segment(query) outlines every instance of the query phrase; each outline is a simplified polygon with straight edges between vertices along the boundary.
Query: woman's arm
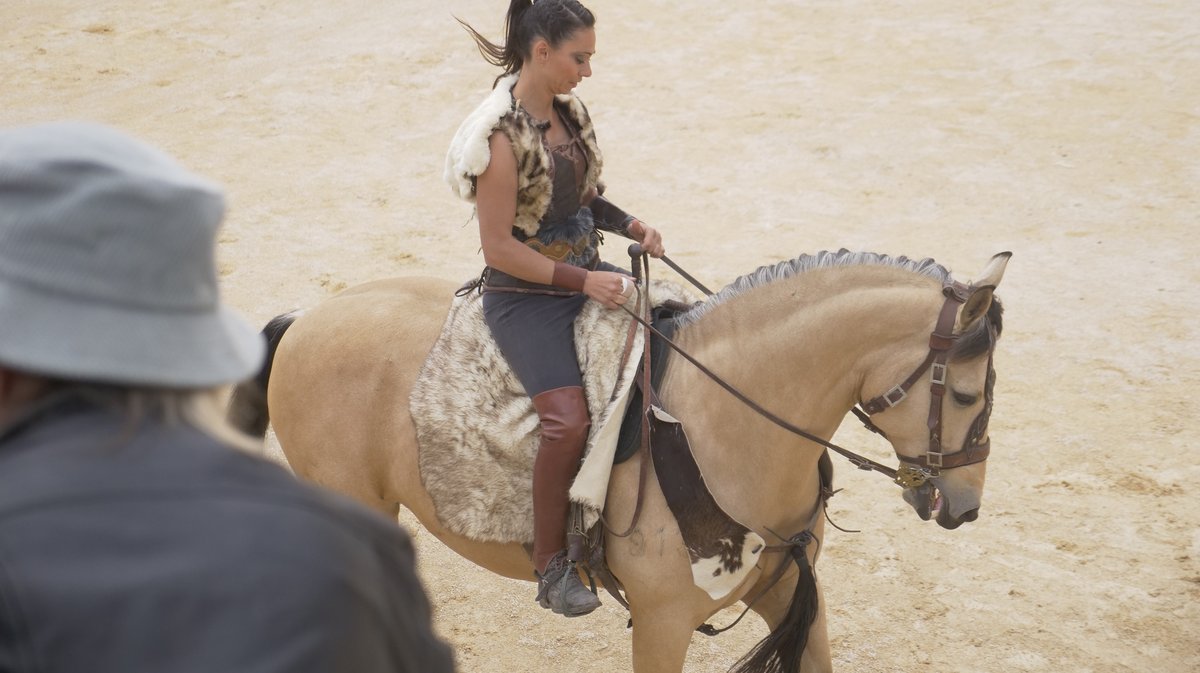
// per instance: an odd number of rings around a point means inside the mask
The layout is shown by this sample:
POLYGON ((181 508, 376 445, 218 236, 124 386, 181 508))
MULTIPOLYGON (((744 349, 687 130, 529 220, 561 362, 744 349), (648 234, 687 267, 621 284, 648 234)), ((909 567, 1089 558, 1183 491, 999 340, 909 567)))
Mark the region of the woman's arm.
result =
POLYGON ((505 273, 530 282, 551 284, 554 271, 554 262, 518 241, 512 234, 517 204, 517 166, 510 140, 501 132, 495 131, 488 140, 491 157, 487 167, 476 179, 476 201, 480 232, 480 241, 486 264, 505 273))
POLYGON ((596 228, 602 230, 616 233, 630 239, 629 227, 636 218, 630 215, 600 194, 596 187, 591 187, 581 200, 581 203, 589 208, 592 212, 596 228))
POLYGON ((584 197, 583 201, 593 212, 598 222, 598 228, 617 233, 632 239, 642 244, 647 253, 654 257, 662 257, 665 253, 660 232, 628 214, 603 196, 593 187, 584 197))
POLYGON ((623 283, 620 274, 601 271, 592 271, 551 260, 518 241, 511 233, 515 221, 517 201, 517 165, 511 142, 502 132, 496 131, 488 138, 491 157, 487 168, 476 179, 476 203, 479 222, 481 244, 486 264, 505 273, 530 282, 553 285, 584 293, 612 309, 626 301, 626 295, 622 294, 622 287, 631 287, 627 282, 623 283))

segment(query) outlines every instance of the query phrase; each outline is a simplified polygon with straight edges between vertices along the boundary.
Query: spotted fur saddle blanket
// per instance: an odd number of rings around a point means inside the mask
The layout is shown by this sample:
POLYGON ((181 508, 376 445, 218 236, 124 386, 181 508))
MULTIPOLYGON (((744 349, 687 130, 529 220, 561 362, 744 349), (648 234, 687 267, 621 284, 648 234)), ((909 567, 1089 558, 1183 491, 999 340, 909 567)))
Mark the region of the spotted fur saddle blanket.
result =
MULTIPOLYGON (((440 522, 453 532, 478 541, 529 543, 533 541, 532 474, 540 430, 532 403, 494 341, 483 316, 481 295, 473 292, 453 301, 445 324, 421 370, 411 396, 410 409, 418 439, 421 478, 434 503, 440 522)), ((635 330, 633 349, 623 368, 621 362, 632 318, 623 311, 611 310, 589 300, 575 320, 575 341, 592 421, 584 462, 570 492, 573 501, 584 505, 586 525, 591 526, 603 509, 620 427, 642 351, 643 330, 635 330)), ((690 303, 694 300, 678 285, 664 281, 652 281, 650 296, 657 305, 668 300, 690 303)))

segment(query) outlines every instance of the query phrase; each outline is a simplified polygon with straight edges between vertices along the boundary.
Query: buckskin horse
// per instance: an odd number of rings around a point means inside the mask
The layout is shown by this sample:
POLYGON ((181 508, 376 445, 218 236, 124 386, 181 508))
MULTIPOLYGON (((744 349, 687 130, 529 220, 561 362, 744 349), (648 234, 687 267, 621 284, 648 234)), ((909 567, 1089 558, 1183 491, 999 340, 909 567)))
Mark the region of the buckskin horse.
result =
MULTIPOLYGON (((625 590, 633 623, 633 667, 636 673, 680 673, 692 633, 718 610, 741 601, 762 617, 772 632, 738 664, 740 671, 828 671, 832 668, 823 601, 813 573, 824 529, 820 463, 829 439, 851 409, 890 442, 903 467, 890 472, 919 516, 949 530, 978 518, 988 452, 987 424, 995 375, 992 355, 1001 327, 1001 306, 993 294, 1011 254, 996 254, 972 284, 955 282, 945 268, 931 261, 843 251, 810 255, 764 267, 742 277, 676 318, 675 345, 690 358, 672 357, 658 389, 660 405, 681 422, 713 498, 731 516, 770 542, 793 541, 770 546, 734 591, 717 600, 695 586, 682 534, 648 461, 640 514, 633 535, 605 535, 608 566, 625 590), (819 542, 797 547, 801 538, 819 542)), ((309 310, 273 320, 272 360, 258 379, 239 386, 231 400, 230 419, 260 437, 272 422, 283 452, 297 476, 345 493, 394 519, 402 505, 445 544, 474 563, 506 577, 534 580, 529 553, 519 544, 483 543, 457 535, 441 525, 418 469, 418 450, 408 398, 426 354, 438 335, 456 287, 451 281, 401 277, 351 288, 309 310)), ((608 521, 629 522, 634 515, 645 454, 616 465, 610 480, 605 515, 608 521)))

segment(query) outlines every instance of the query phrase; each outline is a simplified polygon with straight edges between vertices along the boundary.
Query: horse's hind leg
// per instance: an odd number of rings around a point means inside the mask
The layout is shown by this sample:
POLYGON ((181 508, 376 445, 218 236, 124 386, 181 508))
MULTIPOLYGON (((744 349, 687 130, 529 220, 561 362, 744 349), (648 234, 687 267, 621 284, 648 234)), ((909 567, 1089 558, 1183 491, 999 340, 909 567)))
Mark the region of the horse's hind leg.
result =
POLYGON ((680 611, 673 611, 657 605, 649 609, 638 609, 636 605, 630 610, 633 621, 633 673, 681 673, 695 625, 689 623, 680 611))

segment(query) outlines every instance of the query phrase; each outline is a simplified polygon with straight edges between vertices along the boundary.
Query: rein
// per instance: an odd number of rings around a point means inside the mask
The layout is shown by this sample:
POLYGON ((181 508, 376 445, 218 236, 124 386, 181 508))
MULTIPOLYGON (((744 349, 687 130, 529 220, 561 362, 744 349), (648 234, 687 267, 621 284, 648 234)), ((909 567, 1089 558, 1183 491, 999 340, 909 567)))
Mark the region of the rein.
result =
MULTIPOLYGON (((894 407, 906 398, 908 390, 931 368, 931 406, 929 414, 930 448, 925 457, 912 458, 896 454, 900 461, 909 464, 895 469, 837 445, 813 434, 785 420, 764 407, 723 379, 657 329, 648 321, 622 305, 622 309, 649 332, 654 334, 711 380, 765 419, 791 433, 818 444, 841 455, 860 470, 880 472, 905 489, 920 487, 928 479, 938 475, 941 468, 958 467, 986 460, 989 448, 987 444, 956 452, 943 452, 941 444, 941 403, 945 390, 948 352, 958 337, 952 333, 958 307, 966 301, 968 287, 960 283, 948 283, 942 288, 945 299, 936 326, 930 337, 930 350, 925 360, 901 383, 862 405, 865 412, 854 406, 853 411, 869 430, 886 437, 884 433, 869 420, 869 415, 894 407)), ((648 269, 647 256, 638 244, 632 244, 628 251, 636 269, 641 264, 648 269)), ((664 255, 661 259, 706 294, 713 294, 664 255)))
POLYGON ((803 438, 819 444, 838 453, 847 459, 858 468, 867 471, 874 470, 894 479, 897 477, 897 470, 837 445, 808 432, 781 418, 753 400, 708 368, 639 316, 625 308, 627 313, 643 326, 663 340, 666 344, 700 371, 744 404, 769 421, 786 430, 803 438))
MULTIPOLYGON (((657 336, 672 349, 712 380, 744 404, 769 421, 792 433, 821 445, 838 453, 847 459, 859 469, 866 471, 877 471, 895 480, 897 476, 897 470, 860 455, 808 432, 781 418, 753 400, 723 379, 661 332, 641 316, 622 305, 622 309, 649 332, 657 336)), ((636 259, 644 257, 639 245, 630 246, 630 257, 636 259)), ((681 274, 704 292, 711 294, 705 287, 687 275, 681 274)), ((672 261, 669 266, 678 271, 678 267, 672 261)))

